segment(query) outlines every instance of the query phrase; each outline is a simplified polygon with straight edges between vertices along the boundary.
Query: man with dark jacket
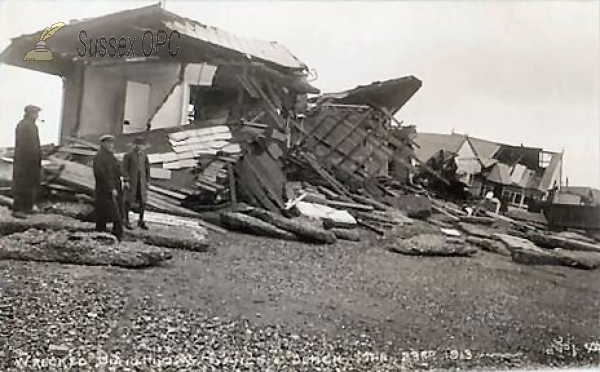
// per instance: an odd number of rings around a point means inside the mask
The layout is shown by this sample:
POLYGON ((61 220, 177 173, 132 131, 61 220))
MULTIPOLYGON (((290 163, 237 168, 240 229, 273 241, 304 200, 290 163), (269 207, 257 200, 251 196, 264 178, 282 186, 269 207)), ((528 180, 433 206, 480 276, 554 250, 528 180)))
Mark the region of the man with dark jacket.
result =
POLYGON ((122 194, 120 165, 113 153, 114 149, 114 137, 110 135, 105 135, 100 138, 101 146, 93 160, 93 169, 95 181, 95 205, 96 231, 105 232, 107 222, 111 222, 113 226, 112 232, 120 241, 123 237, 123 224, 119 200, 122 194))
POLYGON ((138 226, 147 231, 147 227, 144 221, 144 214, 147 197, 147 193, 150 177, 150 166, 149 159, 143 147, 145 142, 142 137, 138 137, 134 140, 132 149, 124 156, 123 163, 123 173, 125 184, 125 205, 124 209, 125 223, 126 228, 131 229, 128 216, 131 209, 139 214, 138 226))
POLYGON ((13 208, 13 216, 17 218, 26 218, 28 214, 33 214, 35 202, 36 194, 39 190, 41 179, 41 155, 40 142, 38 128, 35 123, 39 115, 40 108, 32 105, 25 106, 25 113, 23 119, 17 124, 15 135, 15 143, 13 169, 12 191, 12 195, 14 199, 13 208))

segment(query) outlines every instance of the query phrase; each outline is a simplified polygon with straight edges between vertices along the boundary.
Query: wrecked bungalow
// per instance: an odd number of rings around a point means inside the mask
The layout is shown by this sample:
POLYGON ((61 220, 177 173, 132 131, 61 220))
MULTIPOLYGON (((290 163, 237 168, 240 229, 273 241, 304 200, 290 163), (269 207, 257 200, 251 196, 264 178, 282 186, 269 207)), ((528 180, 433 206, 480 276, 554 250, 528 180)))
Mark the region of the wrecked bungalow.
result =
MULTIPOLYGON (((307 82, 308 67, 279 43, 245 39, 169 12, 157 5, 71 22, 49 39, 47 47, 54 53, 54 61, 24 61, 23 57, 33 46, 33 36, 41 34, 41 30, 33 34, 16 37, 0 55, 0 62, 63 77, 64 88, 60 132, 61 144, 72 138, 84 139, 94 144, 102 133, 111 133, 117 136, 117 151, 125 151, 133 137, 143 133, 148 143, 153 177, 159 183, 180 190, 198 185, 213 192, 221 186, 215 181, 227 162, 210 169, 204 177, 178 171, 196 166, 199 155, 220 155, 234 162, 242 151, 236 139, 248 140, 257 136, 284 139, 290 134, 284 115, 301 110, 307 94, 320 92, 307 82), (138 41, 132 44, 134 57, 115 57, 95 55, 95 39, 103 34, 138 41), (144 55, 142 40, 146 30, 164 30, 164 34, 171 36, 171 45, 155 48, 151 55, 144 55), (86 31, 88 45, 84 48, 80 40, 82 30, 86 31)), ((82 146, 63 150, 75 156, 90 156, 94 149, 82 146)), ((145 52, 150 50, 150 44, 146 43, 145 52)), ((280 153, 272 147, 274 155, 280 153)))
POLYGON ((287 175, 300 177, 306 169, 326 180, 341 194, 347 194, 346 188, 357 189, 367 179, 388 174, 388 166, 394 153, 387 145, 397 142, 389 129, 398 124, 393 116, 420 88, 421 81, 412 76, 372 84, 337 93, 318 96, 309 102, 309 96, 321 93, 309 84, 309 68, 279 43, 245 39, 169 12, 158 6, 149 6, 94 18, 71 21, 48 40, 47 47, 54 55, 53 61, 24 61, 24 57, 34 46, 33 38, 42 31, 16 37, 0 55, 0 62, 58 76, 63 80, 63 102, 60 131, 60 156, 69 161, 62 169, 62 177, 77 190, 84 183, 90 189, 88 169, 77 167, 74 162, 88 164, 95 151, 99 135, 109 133, 116 135, 117 156, 125 152, 134 137, 143 134, 148 144, 154 192, 150 197, 156 204, 165 207, 165 201, 177 205, 201 194, 190 207, 194 208, 236 201, 231 189, 241 190, 243 200, 275 212, 281 210, 290 195, 286 191, 287 175), (125 48, 127 54, 121 57, 100 56, 94 42, 101 36, 138 40, 125 48), (149 29, 164 43, 158 48, 140 42, 149 29))
POLYGON ((448 134, 426 133, 418 133, 415 141, 419 146, 415 151, 415 155, 424 163, 441 152, 450 155, 454 155, 457 166, 457 175, 461 181, 468 185, 473 194, 482 196, 491 191, 498 197, 507 200, 509 204, 516 207, 525 208, 535 202, 547 201, 552 190, 560 186, 563 154, 530 147, 508 145, 456 133, 448 134))
POLYGON ((279 43, 243 39, 216 28, 205 25, 169 12, 156 5, 83 20, 72 21, 48 40, 48 47, 54 54, 54 61, 24 61, 23 56, 34 46, 33 37, 40 35, 42 31, 16 37, 0 55, 0 62, 28 69, 61 76, 64 82, 61 127, 61 137, 91 137, 105 133, 122 134, 141 132, 151 129, 169 128, 198 123, 223 124, 249 115, 255 105, 264 104, 263 99, 295 103, 297 96, 320 91, 306 83, 307 67, 279 43), (122 57, 96 54, 95 40, 102 35, 138 40, 133 43, 133 53, 122 57), (165 30, 165 35, 171 36, 170 46, 155 47, 150 56, 143 53, 151 50, 151 44, 146 42, 144 51, 142 41, 146 30, 154 31, 153 37, 158 38, 157 30, 165 30), (86 31, 86 48, 81 44, 81 29, 86 31), (171 55, 178 48, 177 55, 171 55))

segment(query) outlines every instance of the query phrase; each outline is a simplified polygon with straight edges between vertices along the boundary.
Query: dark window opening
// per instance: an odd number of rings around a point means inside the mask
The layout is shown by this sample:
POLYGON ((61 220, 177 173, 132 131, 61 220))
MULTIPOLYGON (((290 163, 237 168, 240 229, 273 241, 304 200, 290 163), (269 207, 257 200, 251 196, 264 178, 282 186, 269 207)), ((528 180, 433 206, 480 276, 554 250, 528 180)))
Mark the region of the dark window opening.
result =
POLYGON ((229 115, 229 111, 237 105, 238 94, 237 90, 228 90, 211 87, 190 85, 190 97, 188 113, 188 118, 190 123, 195 123, 208 120, 220 118, 229 115))

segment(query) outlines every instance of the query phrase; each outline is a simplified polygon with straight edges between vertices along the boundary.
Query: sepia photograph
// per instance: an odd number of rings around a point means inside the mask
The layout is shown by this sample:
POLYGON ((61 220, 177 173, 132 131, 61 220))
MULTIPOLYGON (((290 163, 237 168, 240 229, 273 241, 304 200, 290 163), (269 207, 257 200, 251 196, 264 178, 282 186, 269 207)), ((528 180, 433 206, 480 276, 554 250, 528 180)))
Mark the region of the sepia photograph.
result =
POLYGON ((5 372, 38 371, 64 372, 347 371, 600 371, 600 0, 270 0, 0 0, 0 369, 5 372))

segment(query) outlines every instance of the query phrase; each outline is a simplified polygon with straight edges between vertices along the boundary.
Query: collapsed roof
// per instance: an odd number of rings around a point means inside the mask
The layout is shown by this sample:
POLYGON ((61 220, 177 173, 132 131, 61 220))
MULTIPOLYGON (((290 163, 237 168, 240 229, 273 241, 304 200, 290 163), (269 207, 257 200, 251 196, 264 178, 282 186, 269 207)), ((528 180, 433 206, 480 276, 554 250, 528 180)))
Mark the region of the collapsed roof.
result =
POLYGON ((381 82, 377 81, 367 85, 363 85, 344 91, 336 93, 327 93, 320 96, 312 101, 329 102, 338 104, 359 105, 366 105, 384 109, 390 114, 393 115, 405 105, 422 86, 422 82, 414 76, 406 76, 400 78, 388 80, 381 82))

